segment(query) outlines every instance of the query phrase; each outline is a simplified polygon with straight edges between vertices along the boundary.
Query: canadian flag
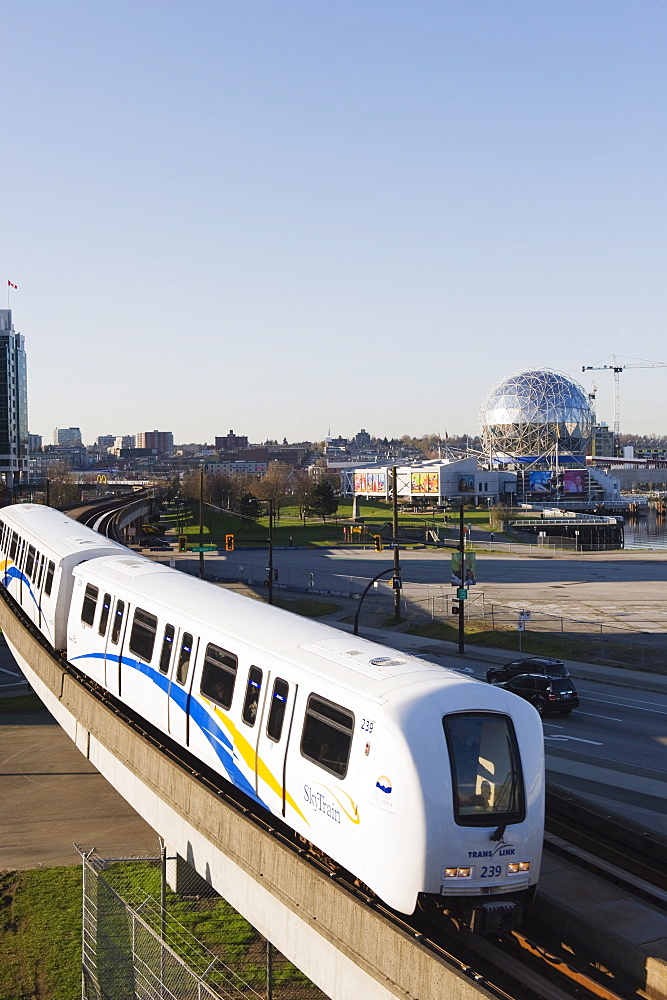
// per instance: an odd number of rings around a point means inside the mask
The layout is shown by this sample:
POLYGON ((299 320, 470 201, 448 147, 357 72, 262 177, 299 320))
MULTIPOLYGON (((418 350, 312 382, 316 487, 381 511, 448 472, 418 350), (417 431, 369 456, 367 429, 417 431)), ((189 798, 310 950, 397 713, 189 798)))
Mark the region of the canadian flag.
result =
POLYGON ((8 281, 8 286, 14 289, 18 289, 18 286, 9 280, 8 281))

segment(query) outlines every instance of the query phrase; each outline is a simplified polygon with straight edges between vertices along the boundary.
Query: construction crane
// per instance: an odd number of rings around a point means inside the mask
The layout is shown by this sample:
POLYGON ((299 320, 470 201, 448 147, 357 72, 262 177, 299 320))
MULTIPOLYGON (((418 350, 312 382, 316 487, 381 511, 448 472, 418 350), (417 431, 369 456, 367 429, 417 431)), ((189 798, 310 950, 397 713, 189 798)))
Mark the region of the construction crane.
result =
POLYGON ((620 373, 626 369, 647 368, 658 368, 667 367, 667 363, 655 362, 645 362, 638 364, 617 364, 617 360, 616 355, 612 355, 612 364, 599 366, 582 366, 582 372, 593 370, 599 371, 604 370, 609 370, 613 372, 614 378, 614 436, 617 443, 620 432, 620 373))

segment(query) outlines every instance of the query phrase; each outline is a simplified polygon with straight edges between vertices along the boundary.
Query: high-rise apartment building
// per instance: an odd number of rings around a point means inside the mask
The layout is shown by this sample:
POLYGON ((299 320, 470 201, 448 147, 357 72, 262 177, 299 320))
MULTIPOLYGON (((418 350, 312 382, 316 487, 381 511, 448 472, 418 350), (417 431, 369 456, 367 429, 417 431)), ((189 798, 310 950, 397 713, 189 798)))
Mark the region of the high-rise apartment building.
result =
POLYGON ((0 475, 11 489, 14 484, 14 477, 26 478, 28 473, 28 426, 27 403, 27 367, 23 336, 16 333, 13 326, 11 309, 0 309, 0 475))
POLYGON ((142 432, 137 433, 137 448, 155 451, 161 455, 170 455, 173 451, 173 432, 161 432, 157 430, 142 432))
POLYGON ((81 430, 77 427, 71 427, 69 428, 56 428, 54 431, 54 445, 66 448, 82 446, 82 441, 81 430))

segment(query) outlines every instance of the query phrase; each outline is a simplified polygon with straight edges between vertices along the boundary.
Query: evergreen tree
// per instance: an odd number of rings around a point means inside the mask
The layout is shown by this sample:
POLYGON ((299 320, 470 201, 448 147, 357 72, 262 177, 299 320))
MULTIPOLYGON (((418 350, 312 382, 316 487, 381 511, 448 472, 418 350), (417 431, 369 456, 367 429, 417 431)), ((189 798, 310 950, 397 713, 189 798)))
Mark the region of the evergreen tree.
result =
POLYGON ((328 481, 325 480, 313 486, 310 491, 308 502, 309 507, 315 515, 320 516, 325 520, 327 516, 334 514, 338 508, 338 501, 333 486, 328 481))

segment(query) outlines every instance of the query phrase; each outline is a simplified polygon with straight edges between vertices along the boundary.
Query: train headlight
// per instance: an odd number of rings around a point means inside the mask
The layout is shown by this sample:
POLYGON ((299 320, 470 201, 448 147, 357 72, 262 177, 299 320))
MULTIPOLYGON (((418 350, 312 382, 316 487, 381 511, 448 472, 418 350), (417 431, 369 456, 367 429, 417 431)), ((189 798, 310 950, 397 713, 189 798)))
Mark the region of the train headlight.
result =
POLYGON ((443 874, 445 878, 470 878, 472 873, 472 867, 453 867, 443 869, 443 874))
POLYGON ((525 862, 517 862, 509 863, 507 869, 508 875, 522 873, 530 871, 531 866, 531 862, 527 861, 525 862))

